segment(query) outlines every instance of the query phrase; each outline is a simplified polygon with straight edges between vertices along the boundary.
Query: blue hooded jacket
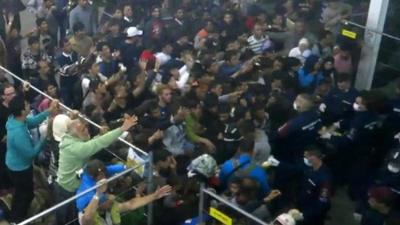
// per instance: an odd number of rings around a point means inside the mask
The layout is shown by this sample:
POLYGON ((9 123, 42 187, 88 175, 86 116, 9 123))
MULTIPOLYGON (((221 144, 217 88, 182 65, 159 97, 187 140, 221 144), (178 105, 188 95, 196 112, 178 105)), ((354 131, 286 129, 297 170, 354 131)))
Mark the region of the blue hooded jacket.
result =
MULTIPOLYGON (((86 169, 82 175, 80 187, 78 188, 76 193, 79 194, 90 188, 94 187, 96 184, 96 180, 95 180, 88 174, 86 169)), ((76 205, 79 212, 83 212, 84 210, 89 204, 93 197, 96 193, 96 189, 80 197, 76 200, 76 205)), ((125 165, 116 164, 114 165, 106 166, 106 173, 107 177, 110 177, 117 173, 123 172, 125 169, 125 165)), ((103 193, 100 197, 100 204, 105 202, 107 199, 106 195, 103 193)))
POLYGON ((32 166, 32 161, 36 156, 42 149, 45 143, 45 139, 40 141, 35 144, 32 139, 29 130, 37 126, 43 122, 49 115, 49 111, 47 110, 35 116, 28 116, 25 121, 16 120, 14 116, 10 116, 6 122, 7 138, 7 142, 6 163, 7 167, 12 171, 22 171, 27 169, 32 166))
POLYGON ((299 74, 298 78, 300 87, 304 89, 309 93, 313 93, 316 87, 322 82, 324 78, 322 72, 318 71, 315 75, 311 74, 313 72, 315 65, 320 61, 319 57, 312 55, 311 54, 306 60, 304 65, 302 69, 299 70, 299 74))
MULTIPOLYGON (((260 166, 256 166, 248 175, 248 177, 252 178, 259 182, 261 186, 263 196, 264 196, 270 192, 270 188, 268 182, 268 176, 264 169, 260 166)), ((223 186, 226 186, 228 183, 230 175, 233 175, 231 171, 235 170, 235 166, 233 160, 235 159, 232 159, 227 161, 222 165, 219 176, 220 181, 223 186)), ((239 163, 239 165, 241 165, 252 160, 252 159, 249 154, 242 153, 237 159, 239 163)), ((244 165, 240 170, 244 170, 250 166, 250 162, 248 164, 244 165)))

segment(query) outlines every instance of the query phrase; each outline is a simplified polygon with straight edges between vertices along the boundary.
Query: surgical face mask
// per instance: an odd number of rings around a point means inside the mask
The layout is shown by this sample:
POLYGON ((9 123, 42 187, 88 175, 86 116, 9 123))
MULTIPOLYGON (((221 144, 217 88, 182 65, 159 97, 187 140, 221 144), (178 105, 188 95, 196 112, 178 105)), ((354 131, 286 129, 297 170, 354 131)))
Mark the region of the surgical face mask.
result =
POLYGON ((354 104, 353 102, 353 107, 354 111, 358 112, 361 111, 361 108, 359 104, 355 102, 354 104))
POLYGON ((312 166, 312 164, 309 159, 308 160, 305 156, 303 159, 304 160, 304 164, 310 167, 312 166))
POLYGON ((293 102, 293 109, 296 111, 300 110, 299 109, 299 105, 295 102, 293 102))
POLYGON ((390 162, 387 167, 390 172, 395 173, 399 173, 400 172, 400 168, 398 167, 393 166, 390 162))

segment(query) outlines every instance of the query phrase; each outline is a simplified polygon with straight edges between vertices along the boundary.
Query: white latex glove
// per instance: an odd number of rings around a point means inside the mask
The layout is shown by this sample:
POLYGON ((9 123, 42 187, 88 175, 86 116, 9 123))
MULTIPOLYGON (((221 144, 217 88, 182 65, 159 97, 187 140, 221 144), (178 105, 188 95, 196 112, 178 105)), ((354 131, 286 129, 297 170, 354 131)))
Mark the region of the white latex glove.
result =
POLYGON ((359 223, 360 223, 362 219, 362 215, 358 213, 353 213, 354 220, 359 223))
POLYGON ((321 112, 325 112, 327 107, 326 104, 322 103, 319 105, 319 111, 321 112))
POLYGON ((279 165, 280 163, 280 161, 279 161, 271 155, 268 159, 268 160, 263 163, 262 166, 268 168, 266 167, 271 167, 269 166, 275 167, 279 165))
POLYGON ((400 143, 400 132, 398 133, 394 136, 394 139, 397 139, 400 143))
POLYGON ((124 73, 125 71, 126 73, 127 68, 121 63, 118 64, 118 65, 120 69, 120 71, 124 73))
POLYGON ((332 136, 332 134, 328 132, 325 133, 320 136, 321 139, 325 139, 330 140, 332 136))

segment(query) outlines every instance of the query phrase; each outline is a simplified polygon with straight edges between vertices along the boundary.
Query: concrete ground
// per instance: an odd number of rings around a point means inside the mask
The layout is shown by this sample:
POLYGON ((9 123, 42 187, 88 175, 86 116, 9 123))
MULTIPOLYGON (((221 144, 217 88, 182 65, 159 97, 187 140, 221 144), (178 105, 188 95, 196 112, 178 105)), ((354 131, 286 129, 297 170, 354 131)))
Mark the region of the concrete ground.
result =
POLYGON ((342 188, 337 190, 334 197, 332 202, 332 206, 329 215, 329 219, 326 224, 327 225, 358 225, 358 224, 353 218, 353 213, 355 208, 355 204, 351 201, 349 199, 346 192, 346 189, 342 188))

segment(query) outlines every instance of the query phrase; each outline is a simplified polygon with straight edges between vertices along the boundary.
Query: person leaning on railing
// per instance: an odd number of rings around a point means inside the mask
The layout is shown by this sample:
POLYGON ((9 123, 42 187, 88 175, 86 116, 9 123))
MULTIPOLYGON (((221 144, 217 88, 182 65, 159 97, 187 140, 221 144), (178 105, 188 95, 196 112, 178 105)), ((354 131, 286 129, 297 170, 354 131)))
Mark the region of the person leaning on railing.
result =
POLYGON ((42 151, 46 141, 45 138, 37 143, 34 143, 30 134, 29 129, 36 127, 45 120, 47 119, 50 114, 58 110, 58 100, 52 101, 48 110, 46 110, 39 114, 34 116, 29 116, 31 108, 29 103, 25 99, 23 95, 19 94, 12 98, 9 104, 9 109, 10 115, 6 123, 7 139, 6 165, 12 182, 14 186, 15 190, 12 202, 11 215, 11 221, 17 223, 26 218, 30 204, 34 197, 33 172, 32 164, 36 156, 42 151))
MULTIPOLYGON (((81 120, 77 119, 72 121, 67 128, 67 132, 63 137, 60 143, 59 164, 57 175, 57 181, 55 191, 56 202, 61 202, 73 196, 80 184, 80 181, 77 176, 77 171, 81 170, 90 157, 101 150, 107 147, 114 142, 121 136, 123 132, 127 131, 132 127, 136 125, 138 120, 136 116, 130 116, 126 115, 123 125, 119 128, 110 131, 103 135, 91 139, 88 129, 87 124, 81 120)), ((75 217, 72 206, 70 204, 69 206, 60 208, 57 212, 57 216, 58 224, 64 224, 75 217)))
POLYGON ((141 197, 136 197, 124 202, 118 202, 115 196, 107 193, 107 183, 106 178, 113 174, 121 172, 125 170, 125 166, 116 164, 116 165, 105 166, 104 163, 99 160, 93 160, 88 163, 82 176, 82 183, 78 189, 77 194, 95 186, 95 184, 103 184, 95 190, 84 195, 77 199, 76 203, 79 210, 79 221, 81 225, 96 225, 111 224, 115 225, 121 223, 121 215, 119 214, 129 211, 134 210, 170 194, 172 187, 167 185, 157 189, 154 193, 141 197))

